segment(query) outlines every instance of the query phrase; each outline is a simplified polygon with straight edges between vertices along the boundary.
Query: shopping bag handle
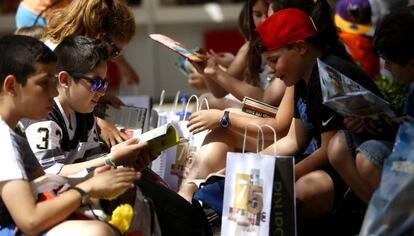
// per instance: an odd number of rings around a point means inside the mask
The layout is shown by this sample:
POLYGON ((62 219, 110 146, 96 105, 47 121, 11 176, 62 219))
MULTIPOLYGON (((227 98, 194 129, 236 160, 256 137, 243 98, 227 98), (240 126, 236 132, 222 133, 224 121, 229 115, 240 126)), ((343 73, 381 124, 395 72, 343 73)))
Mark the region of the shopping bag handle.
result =
MULTIPOLYGON (((172 112, 174 112, 175 111, 177 107, 178 101, 180 95, 180 91, 177 91, 174 101, 174 105, 171 111, 172 112)), ((161 94, 160 95, 160 100, 159 105, 160 111, 163 105, 165 97, 165 90, 162 90, 161 94)))
MULTIPOLYGON (((277 154, 276 149, 276 145, 277 137, 275 129, 271 126, 267 124, 260 124, 260 126, 262 129, 262 138, 264 138, 263 131, 263 127, 266 127, 270 129, 273 133, 273 150, 274 156, 275 158, 277 154)), ((263 147, 264 143, 264 139, 262 139, 262 152, 264 148, 263 147)))
POLYGON ((206 106, 206 110, 209 110, 209 104, 207 98, 206 97, 202 99, 200 103, 197 111, 203 110, 202 109, 202 105, 205 104, 206 106))
POLYGON ((165 90, 162 90, 161 95, 160 93, 160 98, 159 107, 161 107, 163 105, 165 96, 165 90))
POLYGON ((175 112, 177 110, 177 106, 180 95, 180 91, 178 90, 174 99, 174 105, 171 111, 171 112, 175 112))
POLYGON ((193 98, 195 99, 196 103, 196 108, 198 112, 199 105, 199 101, 198 96, 193 94, 194 95, 191 95, 187 101, 187 104, 186 104, 182 120, 183 121, 185 120, 187 115, 188 109, 188 107, 193 98))
MULTIPOLYGON (((251 125, 256 126, 258 128, 257 135, 257 153, 259 153, 259 140, 264 140, 263 131, 260 125, 254 122, 250 122, 250 123, 246 125, 245 129, 244 134, 243 144, 242 153, 245 153, 245 149, 247 137, 247 128, 251 125), (261 135, 261 139, 260 138, 261 135)), ((263 141, 262 142, 262 146, 261 150, 263 150, 264 146, 264 145, 263 141)))

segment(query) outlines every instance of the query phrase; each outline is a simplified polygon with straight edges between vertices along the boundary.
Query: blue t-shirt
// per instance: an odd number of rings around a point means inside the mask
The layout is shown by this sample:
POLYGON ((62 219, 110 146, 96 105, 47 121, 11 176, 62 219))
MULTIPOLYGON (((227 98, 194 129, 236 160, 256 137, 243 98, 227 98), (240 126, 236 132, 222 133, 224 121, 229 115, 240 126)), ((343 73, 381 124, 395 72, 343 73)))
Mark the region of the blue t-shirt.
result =
POLYGON ((413 117, 414 117, 414 83, 411 83, 410 86, 406 99, 404 109, 404 113, 413 117))
MULTIPOLYGON (((37 17, 37 15, 31 11, 29 10, 20 3, 17 10, 16 15, 16 19, 15 17, 16 23, 16 28, 27 27, 35 26, 34 25, 35 21, 37 17)), ((39 17, 39 18, 35 25, 46 27, 46 19, 43 17, 39 17)))

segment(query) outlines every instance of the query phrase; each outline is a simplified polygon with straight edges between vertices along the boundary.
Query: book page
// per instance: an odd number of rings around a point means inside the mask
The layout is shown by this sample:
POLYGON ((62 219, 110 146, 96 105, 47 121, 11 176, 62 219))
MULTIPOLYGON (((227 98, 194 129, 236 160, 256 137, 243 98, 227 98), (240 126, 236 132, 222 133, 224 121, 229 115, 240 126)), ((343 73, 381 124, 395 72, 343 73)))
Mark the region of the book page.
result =
POLYGON ((347 116, 370 117, 376 119, 380 116, 383 115, 389 116, 390 118, 395 117, 395 113, 390 106, 388 102, 363 87, 337 70, 318 59, 317 60, 319 72, 323 104, 342 115, 347 116))

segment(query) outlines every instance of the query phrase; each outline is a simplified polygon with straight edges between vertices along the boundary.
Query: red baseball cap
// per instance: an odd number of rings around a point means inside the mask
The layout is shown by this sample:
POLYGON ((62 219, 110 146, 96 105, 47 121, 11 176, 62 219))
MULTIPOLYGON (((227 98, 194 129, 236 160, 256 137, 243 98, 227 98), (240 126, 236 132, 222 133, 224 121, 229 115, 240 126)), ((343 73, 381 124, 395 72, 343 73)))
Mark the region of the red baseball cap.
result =
POLYGON ((308 14, 298 9, 294 8, 286 8, 288 9, 281 10, 275 13, 263 22, 260 26, 256 28, 256 31, 259 35, 263 44, 266 48, 267 51, 278 49, 291 44, 298 40, 305 39, 309 37, 317 35, 317 30, 312 20, 308 14))

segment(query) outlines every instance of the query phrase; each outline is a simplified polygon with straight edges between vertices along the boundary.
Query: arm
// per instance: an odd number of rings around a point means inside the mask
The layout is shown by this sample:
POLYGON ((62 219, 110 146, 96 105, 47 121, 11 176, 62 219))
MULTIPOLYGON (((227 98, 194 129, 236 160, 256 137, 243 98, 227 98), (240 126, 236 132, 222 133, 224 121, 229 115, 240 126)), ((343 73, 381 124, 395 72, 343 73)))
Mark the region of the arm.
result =
MULTIPOLYGON (((251 115, 231 109, 227 109, 230 111, 229 118, 231 124, 228 128, 239 133, 243 133, 246 127, 246 125, 252 122, 257 123, 267 124, 274 128, 279 138, 285 136, 291 124, 294 110, 294 88, 290 87, 286 92, 281 105, 277 113, 276 118, 263 118, 251 115)), ((219 124, 220 120, 223 115, 223 111, 214 109, 202 110, 193 114, 189 119, 189 123, 190 131, 196 133, 208 129, 212 129, 219 128, 219 124)), ((255 133, 257 127, 247 126, 248 133, 255 133)), ((264 129, 264 133, 266 137, 272 137, 270 129, 264 129)))
POLYGON ((237 99, 242 100, 246 96, 253 98, 257 100, 262 101, 275 106, 279 106, 281 100, 283 96, 286 86, 281 80, 277 79, 273 80, 267 88, 263 89, 249 84, 232 76, 227 72, 218 67, 214 61, 210 60, 205 70, 206 79, 206 83, 214 82, 215 83, 229 93, 233 94, 237 99))
POLYGON ((284 137, 278 140, 273 144, 267 147, 262 153, 269 155, 273 155, 274 145, 276 145, 276 149, 277 155, 286 156, 292 156, 302 153, 308 143, 309 132, 305 129, 301 120, 294 118, 291 123, 288 134, 284 137))
POLYGON ((240 79, 238 80, 243 80, 244 76, 244 72, 247 65, 247 55, 249 48, 249 42, 246 42, 238 51, 233 61, 230 65, 227 70, 227 72, 230 76, 240 79))
MULTIPOLYGON (((13 219, 21 230, 25 233, 30 235, 34 235, 46 230, 63 221, 81 205, 81 195, 75 190, 69 190, 54 199, 36 203, 28 181, 24 180, 10 180, 0 182, 0 188, 1 198, 9 211, 13 219)), ((88 193, 90 197, 98 198, 110 196, 125 189, 133 187, 132 181, 138 180, 140 175, 136 172, 129 168, 120 168, 106 171, 76 186, 88 193)))
POLYGON ((295 168, 295 173, 296 179, 298 179, 303 176, 311 172, 321 168, 328 165, 329 163, 327 153, 327 148, 330 140, 337 132, 337 130, 330 130, 332 131, 328 131, 321 134, 321 147, 314 152, 296 165, 295 168))
MULTIPOLYGON (((85 154, 75 149, 70 152, 65 152, 62 148, 62 130, 55 121, 42 121, 29 125, 26 130, 26 135, 31 148, 42 166, 48 173, 59 174, 63 176, 68 176, 79 172, 87 168, 91 168, 105 165, 105 158, 97 158, 87 161, 71 164, 78 159, 83 159, 85 154)), ((130 139, 118 145, 121 148, 116 148, 114 151, 107 155, 116 165, 133 165, 140 156, 142 151, 147 149, 147 143, 139 143, 137 139, 130 139)), ((88 143, 84 143, 85 146, 94 146, 99 149, 96 137, 93 137, 93 131, 89 131, 91 135, 88 140, 88 143)))

